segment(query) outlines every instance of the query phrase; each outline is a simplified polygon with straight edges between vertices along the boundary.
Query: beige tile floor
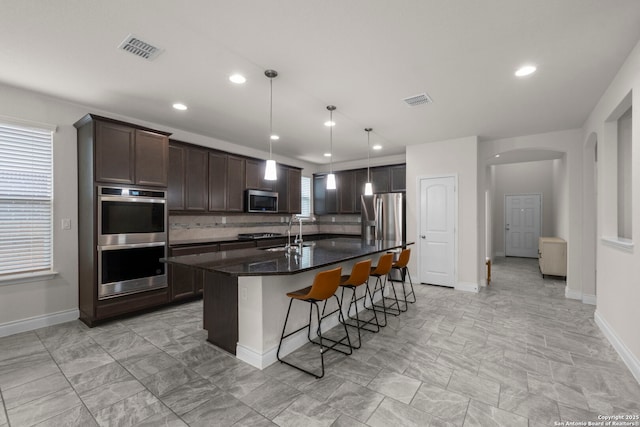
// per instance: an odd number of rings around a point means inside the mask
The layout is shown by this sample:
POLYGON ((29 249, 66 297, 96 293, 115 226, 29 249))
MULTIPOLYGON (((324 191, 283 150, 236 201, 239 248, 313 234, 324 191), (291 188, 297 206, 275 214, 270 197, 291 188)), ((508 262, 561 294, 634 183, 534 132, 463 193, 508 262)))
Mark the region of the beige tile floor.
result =
MULTIPOLYGON (((118 321, 91 329, 76 321, 0 339, 0 427, 41 425, 62 426, 180 426, 184 425, 257 426, 550 426, 559 421, 596 421, 599 415, 640 415, 640 387, 593 321, 594 307, 564 298, 564 281, 541 278, 534 259, 502 259, 496 260, 492 286, 476 294, 417 284, 418 301, 399 317, 389 318, 389 325, 378 334, 365 333, 362 347, 349 357, 333 352, 327 353, 326 375, 321 381, 279 363, 260 371, 205 343, 200 301, 118 321)), ((288 357, 306 363, 318 356, 318 348, 308 345, 288 357)))

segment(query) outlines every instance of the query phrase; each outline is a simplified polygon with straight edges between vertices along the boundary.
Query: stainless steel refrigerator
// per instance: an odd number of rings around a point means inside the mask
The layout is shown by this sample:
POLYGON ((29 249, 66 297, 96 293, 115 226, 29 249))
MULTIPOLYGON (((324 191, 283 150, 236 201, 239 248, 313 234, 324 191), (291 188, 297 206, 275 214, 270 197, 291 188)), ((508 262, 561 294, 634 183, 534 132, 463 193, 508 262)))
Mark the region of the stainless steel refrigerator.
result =
POLYGON ((405 193, 387 193, 375 194, 371 196, 361 196, 362 209, 361 210, 361 216, 362 238, 366 240, 382 240, 405 241, 406 233, 406 210, 405 193))

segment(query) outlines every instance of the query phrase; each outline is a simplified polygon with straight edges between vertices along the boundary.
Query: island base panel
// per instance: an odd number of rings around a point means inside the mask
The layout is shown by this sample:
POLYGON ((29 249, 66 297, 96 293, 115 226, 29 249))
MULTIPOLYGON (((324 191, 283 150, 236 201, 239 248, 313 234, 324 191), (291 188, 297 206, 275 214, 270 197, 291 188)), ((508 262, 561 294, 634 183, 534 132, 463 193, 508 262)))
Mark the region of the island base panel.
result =
POLYGON ((207 340, 213 344, 235 355, 238 339, 238 283, 237 278, 213 272, 206 272, 205 277, 204 302, 204 328, 208 333, 207 340))

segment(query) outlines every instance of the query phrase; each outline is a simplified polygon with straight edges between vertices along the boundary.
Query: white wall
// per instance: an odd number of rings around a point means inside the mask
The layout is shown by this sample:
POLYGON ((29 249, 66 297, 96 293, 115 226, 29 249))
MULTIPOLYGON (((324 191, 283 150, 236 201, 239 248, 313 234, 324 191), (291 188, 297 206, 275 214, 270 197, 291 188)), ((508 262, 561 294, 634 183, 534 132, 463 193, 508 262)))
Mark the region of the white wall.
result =
POLYGON ((640 381, 640 337, 637 312, 640 305, 640 251, 638 247, 640 224, 640 192, 634 189, 640 188, 640 150, 634 149, 640 146, 640 115, 632 114, 632 151, 631 155, 632 173, 632 207, 634 214, 632 220, 633 239, 634 247, 625 249, 609 242, 605 237, 615 236, 617 229, 616 195, 617 183, 617 141, 605 131, 607 121, 630 93, 632 105, 640 105, 640 42, 633 50, 616 76, 595 107, 584 126, 584 140, 586 150, 592 135, 596 133, 598 144, 597 181, 598 189, 597 206, 599 238, 597 242, 597 298, 596 321, 640 381))
MULTIPOLYGON (((54 227, 54 269, 59 273, 51 280, 12 284, 0 283, 0 336, 43 325, 52 321, 68 320, 77 316, 78 301, 77 220, 77 144, 75 122, 89 112, 138 124, 163 131, 173 132, 173 138, 249 156, 267 158, 267 153, 207 137, 91 108, 55 99, 39 94, 0 84, 0 118, 5 117, 49 124, 57 126, 57 132, 53 135, 54 195, 53 221, 54 227), (60 227, 61 218, 71 218, 73 229, 62 231, 60 227)), ((278 161, 303 168, 314 171, 314 165, 280 156, 273 156, 278 161)))
MULTIPOLYGON (((408 146, 406 151, 407 169, 407 239, 419 243, 418 228, 418 204, 420 199, 418 195, 419 181, 420 177, 431 177, 449 175, 457 175, 458 185, 457 189, 458 211, 457 238, 457 283, 467 285, 479 285, 478 226, 478 176, 477 172, 478 144, 477 136, 469 137, 444 141, 408 146)), ((412 271, 418 271, 416 267, 418 256, 411 256, 412 271)))
POLYGON ((504 242, 505 223, 504 219, 505 207, 505 195, 526 194, 538 193, 542 195, 542 208, 541 217, 542 223, 541 236, 553 236, 555 228, 554 178, 553 174, 554 160, 526 162, 491 166, 495 179, 491 212, 493 217, 492 225, 493 231, 493 239, 492 244, 494 253, 504 255, 505 251, 504 242))

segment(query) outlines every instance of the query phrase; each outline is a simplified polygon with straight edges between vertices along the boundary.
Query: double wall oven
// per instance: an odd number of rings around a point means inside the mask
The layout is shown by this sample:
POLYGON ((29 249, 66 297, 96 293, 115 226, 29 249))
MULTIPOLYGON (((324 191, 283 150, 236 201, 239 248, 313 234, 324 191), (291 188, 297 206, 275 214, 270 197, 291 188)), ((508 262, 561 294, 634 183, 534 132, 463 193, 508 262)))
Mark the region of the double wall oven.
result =
POLYGON ((167 215, 166 190, 125 187, 98 186, 97 228, 98 240, 98 299, 102 300, 128 294, 166 287, 167 283, 166 265, 159 260, 166 256, 167 229, 167 215))

